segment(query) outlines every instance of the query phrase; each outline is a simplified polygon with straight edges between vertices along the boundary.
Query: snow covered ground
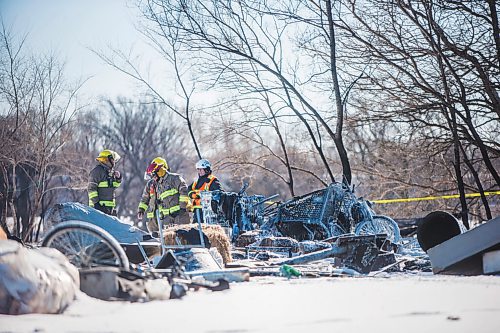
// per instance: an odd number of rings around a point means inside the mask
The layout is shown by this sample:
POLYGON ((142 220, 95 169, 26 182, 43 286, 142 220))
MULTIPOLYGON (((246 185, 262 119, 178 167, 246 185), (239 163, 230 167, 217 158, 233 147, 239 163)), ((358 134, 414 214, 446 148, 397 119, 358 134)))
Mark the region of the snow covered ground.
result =
POLYGON ((231 289, 221 292, 191 291, 182 300, 157 301, 146 303, 107 302, 94 299, 82 294, 62 315, 30 315, 14 316, 0 315, 0 332, 212 332, 406 332, 500 332, 500 276, 487 276, 469 277, 421 275, 410 274, 355 278, 351 277, 338 278, 300 279, 289 280, 277 277, 251 278, 251 282, 231 284, 231 289))

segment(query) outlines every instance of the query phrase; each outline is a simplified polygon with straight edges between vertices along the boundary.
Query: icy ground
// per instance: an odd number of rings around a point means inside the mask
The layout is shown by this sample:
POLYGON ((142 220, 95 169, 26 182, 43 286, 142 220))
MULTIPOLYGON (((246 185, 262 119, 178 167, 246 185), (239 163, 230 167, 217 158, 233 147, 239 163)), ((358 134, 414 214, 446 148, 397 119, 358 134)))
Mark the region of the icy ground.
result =
POLYGON ((305 278, 289 280, 277 277, 251 278, 251 282, 231 284, 231 289, 221 292, 191 291, 181 300, 158 301, 147 303, 107 302, 93 299, 83 294, 62 315, 32 315, 14 316, 0 315, 0 332, 108 332, 112 333, 141 332, 363 332, 454 332, 500 332, 500 276, 488 276, 468 277, 402 274, 357 278, 350 277, 309 279, 305 278))

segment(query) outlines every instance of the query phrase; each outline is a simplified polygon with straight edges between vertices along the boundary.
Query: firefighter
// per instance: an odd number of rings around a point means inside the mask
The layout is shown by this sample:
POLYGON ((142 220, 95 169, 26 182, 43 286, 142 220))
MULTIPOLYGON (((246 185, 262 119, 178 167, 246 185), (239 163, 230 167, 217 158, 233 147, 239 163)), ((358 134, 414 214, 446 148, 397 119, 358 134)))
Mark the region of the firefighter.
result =
POLYGON ((157 156, 150 164, 147 169, 146 174, 151 176, 151 180, 147 183, 139 204, 137 218, 142 219, 146 211, 149 219, 148 228, 149 232, 158 231, 158 226, 152 221, 156 222, 156 217, 155 213, 158 209, 161 218, 166 225, 179 224, 185 224, 189 223, 189 215, 186 208, 188 202, 187 191, 187 185, 184 179, 178 174, 172 173, 168 171, 168 165, 165 159, 157 156))
POLYGON ((88 188, 89 206, 93 207, 98 210, 106 214, 115 216, 117 215, 115 193, 116 189, 121 185, 122 177, 121 173, 114 169, 116 164, 121 158, 119 154, 111 150, 106 149, 101 152, 96 159, 99 163, 90 171, 88 183, 88 188))
MULTIPOLYGON (((147 221, 147 228, 150 233, 154 233, 156 235, 158 231, 158 226, 156 218, 157 203, 156 188, 156 180, 151 173, 147 170, 144 175, 144 178, 147 182, 143 190, 141 198, 139 204, 137 214, 138 221, 142 221, 144 215, 146 215, 147 221)), ((166 160, 160 157, 156 157, 151 163, 162 164, 162 163, 167 164, 166 160)))
POLYGON ((188 195, 191 200, 191 204, 193 209, 194 216, 193 217, 195 223, 198 219, 203 223, 202 216, 200 191, 209 191, 222 190, 221 185, 217 177, 212 174, 211 163, 206 159, 202 159, 197 162, 195 166, 197 170, 198 175, 198 179, 193 182, 189 187, 190 191, 189 191, 188 195))

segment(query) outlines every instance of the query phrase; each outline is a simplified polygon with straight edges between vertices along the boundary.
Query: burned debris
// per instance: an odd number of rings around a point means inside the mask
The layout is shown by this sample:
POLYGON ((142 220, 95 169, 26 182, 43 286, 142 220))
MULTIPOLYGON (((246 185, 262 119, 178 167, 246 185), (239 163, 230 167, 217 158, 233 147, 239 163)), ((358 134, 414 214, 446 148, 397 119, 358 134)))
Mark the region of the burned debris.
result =
POLYGON ((355 196, 351 188, 337 182, 323 189, 282 202, 268 202, 276 196, 267 198, 261 195, 246 195, 246 185, 238 193, 217 191, 201 193, 201 219, 196 223, 162 228, 160 237, 155 237, 118 219, 77 203, 68 203, 55 205, 45 219, 47 230, 42 245, 58 249, 80 270, 80 290, 94 297, 109 300, 147 301, 182 297, 190 289, 197 290, 201 288, 216 291, 229 288, 229 283, 247 281, 253 276, 282 276, 288 278, 334 276, 376 276, 393 272, 419 273, 424 272, 445 273, 464 272, 461 260, 467 263, 473 262, 477 272, 479 258, 485 273, 498 271, 498 219, 481 228, 463 234, 452 215, 436 211, 420 221, 416 238, 413 225, 401 236, 398 224, 389 217, 376 214, 368 201, 355 196), (443 254, 460 245, 468 244, 464 249, 451 256, 443 254), (490 234, 491 242, 478 244, 478 239, 490 239, 483 234, 490 234), (466 253, 475 250, 470 261, 466 253))
POLYGON ((424 218, 419 226, 418 233, 418 240, 421 246, 428 254, 432 265, 432 269, 433 273, 446 274, 469 275, 491 274, 500 273, 500 217, 488 221, 470 230, 466 230, 464 226, 456 219, 452 215, 445 212, 434 212, 429 214, 424 218))
POLYGON ((69 260, 59 252, 50 248, 31 249, 14 240, 0 240, 0 314, 56 313, 61 313, 72 303, 79 288, 79 276, 77 268, 70 264, 69 260))
MULTIPOLYGON (((356 197, 350 187, 340 183, 334 183, 327 187, 302 196, 291 199, 282 203, 274 203, 264 206, 269 199, 262 196, 244 196, 245 185, 237 195, 231 195, 238 198, 230 203, 218 199, 226 196, 222 193, 210 193, 204 198, 202 194, 203 215, 211 221, 225 226, 235 245, 235 259, 248 261, 253 260, 265 261, 269 263, 271 275, 276 272, 271 267, 284 258, 290 258, 281 264, 293 265, 302 264, 333 257, 337 258, 336 264, 366 274, 370 272, 375 260, 380 254, 383 259, 379 259, 378 266, 384 263, 394 264, 394 252, 401 246, 399 229, 397 223, 389 217, 378 215, 372 210, 370 203, 362 198, 356 197), (388 259, 387 252, 392 252, 392 261, 388 259)), ((263 270, 260 266, 259 276, 263 274, 263 270)))
POLYGON ((150 262, 150 258, 163 253, 164 249, 181 250, 192 249, 206 243, 215 246, 225 266, 233 259, 244 260, 272 261, 284 258, 315 258, 314 256, 306 257, 308 253, 316 254, 331 251, 328 257, 336 257, 336 264, 355 269, 367 274, 380 251, 394 253, 401 245, 398 225, 391 218, 375 214, 368 201, 356 197, 350 187, 339 183, 334 183, 325 188, 281 203, 268 203, 274 196, 267 198, 261 195, 246 195, 246 183, 238 193, 218 191, 205 191, 201 192, 202 218, 204 223, 166 228, 161 239, 148 239, 147 234, 138 229, 122 223, 116 218, 104 215, 85 206, 71 203, 56 205, 47 219, 52 225, 71 220, 81 220, 96 224, 109 232, 126 252, 126 257, 132 257, 132 264, 148 262, 149 268, 154 267, 159 262, 150 262), (222 236, 225 231, 228 237, 222 236))

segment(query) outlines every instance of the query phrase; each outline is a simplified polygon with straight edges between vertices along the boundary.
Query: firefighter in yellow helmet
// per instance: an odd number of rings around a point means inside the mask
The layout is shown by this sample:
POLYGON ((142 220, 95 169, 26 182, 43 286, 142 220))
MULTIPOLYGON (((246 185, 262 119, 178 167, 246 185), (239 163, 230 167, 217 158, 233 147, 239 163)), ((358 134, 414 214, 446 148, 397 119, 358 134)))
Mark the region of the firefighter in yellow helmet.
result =
POLYGON ((146 172, 146 177, 150 178, 145 187, 139 204, 137 216, 139 220, 143 219, 145 212, 148 219, 147 227, 150 232, 158 231, 155 213, 157 209, 160 213, 160 217, 166 225, 173 224, 184 224, 189 223, 189 216, 186 210, 186 206, 188 201, 187 192, 187 185, 184 179, 178 174, 169 172, 168 164, 164 158, 157 157, 149 165, 146 172))
MULTIPOLYGON (((157 232, 158 230, 158 225, 156 219, 156 211, 158 207, 156 191, 156 177, 153 177, 151 170, 148 164, 148 167, 144 175, 144 178, 147 182, 143 190, 141 198, 139 204, 137 213, 137 217, 139 221, 143 220, 145 214, 147 219, 147 228, 150 233, 157 232)), ((168 170, 168 165, 165 159, 161 157, 156 157, 150 164, 165 165, 168 170)))
POLYGON ((115 190, 121 185, 122 177, 121 173, 115 169, 115 165, 121 158, 119 154, 111 150, 106 149, 101 152, 95 160, 99 163, 90 171, 88 183, 88 188, 89 206, 101 211, 106 214, 115 216, 117 215, 116 204, 115 190))

